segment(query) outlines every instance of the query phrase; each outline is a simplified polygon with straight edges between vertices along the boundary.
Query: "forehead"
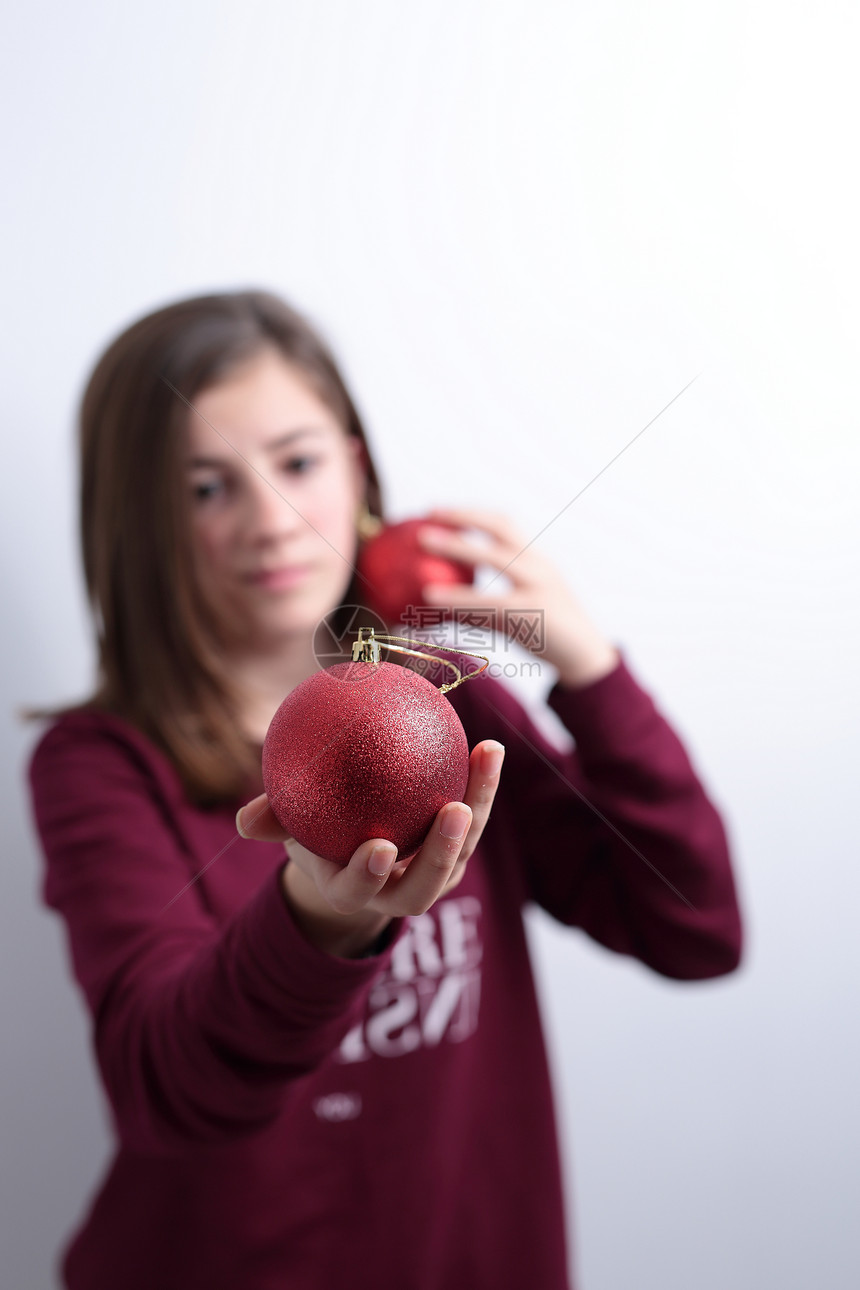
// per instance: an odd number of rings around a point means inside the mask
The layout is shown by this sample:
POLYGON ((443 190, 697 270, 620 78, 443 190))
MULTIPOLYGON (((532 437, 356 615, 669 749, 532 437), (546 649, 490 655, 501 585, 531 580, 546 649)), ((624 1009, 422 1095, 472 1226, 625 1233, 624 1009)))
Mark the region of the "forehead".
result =
POLYGON ((192 401, 195 411, 189 412, 186 431, 188 447, 193 452, 225 447, 224 437, 232 442, 239 438, 247 446, 266 446, 292 431, 303 430, 328 437, 342 432, 341 422, 335 413, 321 398, 306 375, 273 350, 266 350, 231 371, 221 382, 201 390, 192 401))

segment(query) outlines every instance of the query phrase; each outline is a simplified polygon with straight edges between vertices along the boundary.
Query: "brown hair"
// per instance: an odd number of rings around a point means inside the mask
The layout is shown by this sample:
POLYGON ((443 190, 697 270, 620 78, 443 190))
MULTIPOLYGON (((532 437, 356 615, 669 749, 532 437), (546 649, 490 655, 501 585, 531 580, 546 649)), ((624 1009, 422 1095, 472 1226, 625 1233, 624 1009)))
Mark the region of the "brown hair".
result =
MULTIPOLYGON (((98 680, 95 694, 81 707, 112 712, 143 730, 172 759, 193 801, 206 805, 239 797, 259 778, 259 754, 238 727, 234 697, 219 649, 217 629, 193 578, 187 502, 180 467, 181 431, 195 395, 224 377, 232 367, 272 345, 311 382, 318 396, 336 413, 346 433, 361 440, 367 476, 366 502, 371 515, 382 516, 381 489, 360 418, 328 347, 307 321, 277 296, 257 289, 179 300, 136 321, 107 346, 89 378, 80 407, 81 488, 80 517, 84 572, 98 639, 98 680)), ((329 618, 336 638, 342 636, 344 606, 361 600, 354 572, 342 604, 329 618)))

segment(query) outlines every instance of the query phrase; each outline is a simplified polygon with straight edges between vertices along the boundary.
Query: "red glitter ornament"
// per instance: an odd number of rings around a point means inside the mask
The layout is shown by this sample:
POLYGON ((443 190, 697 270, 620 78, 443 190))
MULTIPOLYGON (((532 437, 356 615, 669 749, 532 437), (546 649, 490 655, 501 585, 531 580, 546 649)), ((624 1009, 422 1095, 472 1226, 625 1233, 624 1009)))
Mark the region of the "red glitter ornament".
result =
POLYGON ((414 671, 391 663, 361 661, 337 664, 313 675, 298 685, 281 704, 267 732, 262 755, 263 782, 272 810, 284 829, 309 851, 344 866, 361 843, 373 837, 385 838, 397 845, 400 860, 413 855, 422 843, 438 811, 449 801, 462 800, 468 783, 469 753, 465 732, 455 710, 439 689, 414 671))
MULTIPOLYGON (((421 519, 409 519, 396 524, 385 526, 378 534, 362 543, 357 557, 357 570, 367 581, 361 587, 369 605, 388 623, 398 622, 408 605, 422 605, 422 589, 425 584, 473 584, 473 567, 425 550, 418 542, 418 529, 431 522, 421 519)), ((440 620, 451 615, 443 606, 434 606, 440 620)), ((433 521, 434 526, 455 529, 455 525, 433 521)))

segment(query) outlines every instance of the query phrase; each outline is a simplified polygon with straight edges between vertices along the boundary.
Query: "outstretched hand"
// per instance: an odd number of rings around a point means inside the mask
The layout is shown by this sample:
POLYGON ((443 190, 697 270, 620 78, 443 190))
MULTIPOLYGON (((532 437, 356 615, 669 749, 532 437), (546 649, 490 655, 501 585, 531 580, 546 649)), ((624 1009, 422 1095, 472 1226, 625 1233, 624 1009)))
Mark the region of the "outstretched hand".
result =
POLYGON ((287 836, 263 794, 244 806, 237 815, 237 827, 244 838, 283 842, 290 860, 283 872, 283 894, 301 930, 313 944, 341 957, 358 957, 371 948, 393 918, 425 913, 443 894, 458 886, 486 824, 498 786, 504 754, 502 745, 490 739, 477 744, 470 754, 468 783, 463 802, 449 802, 439 811, 422 846, 414 855, 398 858, 395 845, 385 838, 370 839, 358 847, 345 868, 312 853, 287 836))

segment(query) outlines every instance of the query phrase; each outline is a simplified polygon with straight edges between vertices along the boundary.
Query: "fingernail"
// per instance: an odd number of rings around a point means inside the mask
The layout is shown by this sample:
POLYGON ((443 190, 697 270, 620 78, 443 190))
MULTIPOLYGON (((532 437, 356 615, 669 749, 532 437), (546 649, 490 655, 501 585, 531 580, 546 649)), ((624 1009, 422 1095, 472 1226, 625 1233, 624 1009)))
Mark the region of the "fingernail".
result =
POLYGON ((382 877, 386 875, 393 864, 397 854, 396 847, 381 845, 373 848, 368 861, 368 870, 374 877, 382 877))
POLYGON ((465 807, 455 807, 446 812, 440 825, 440 835, 449 840, 458 840, 463 837, 471 821, 471 812, 465 807))
POLYGON ((487 741, 482 751, 481 760, 481 771, 486 775, 495 775, 500 770, 505 754, 505 747, 497 741, 487 741))
POLYGON ((246 808, 242 807, 237 812, 235 820, 235 826, 237 831, 242 838, 248 839, 248 835, 244 830, 242 820, 243 811, 246 808))

